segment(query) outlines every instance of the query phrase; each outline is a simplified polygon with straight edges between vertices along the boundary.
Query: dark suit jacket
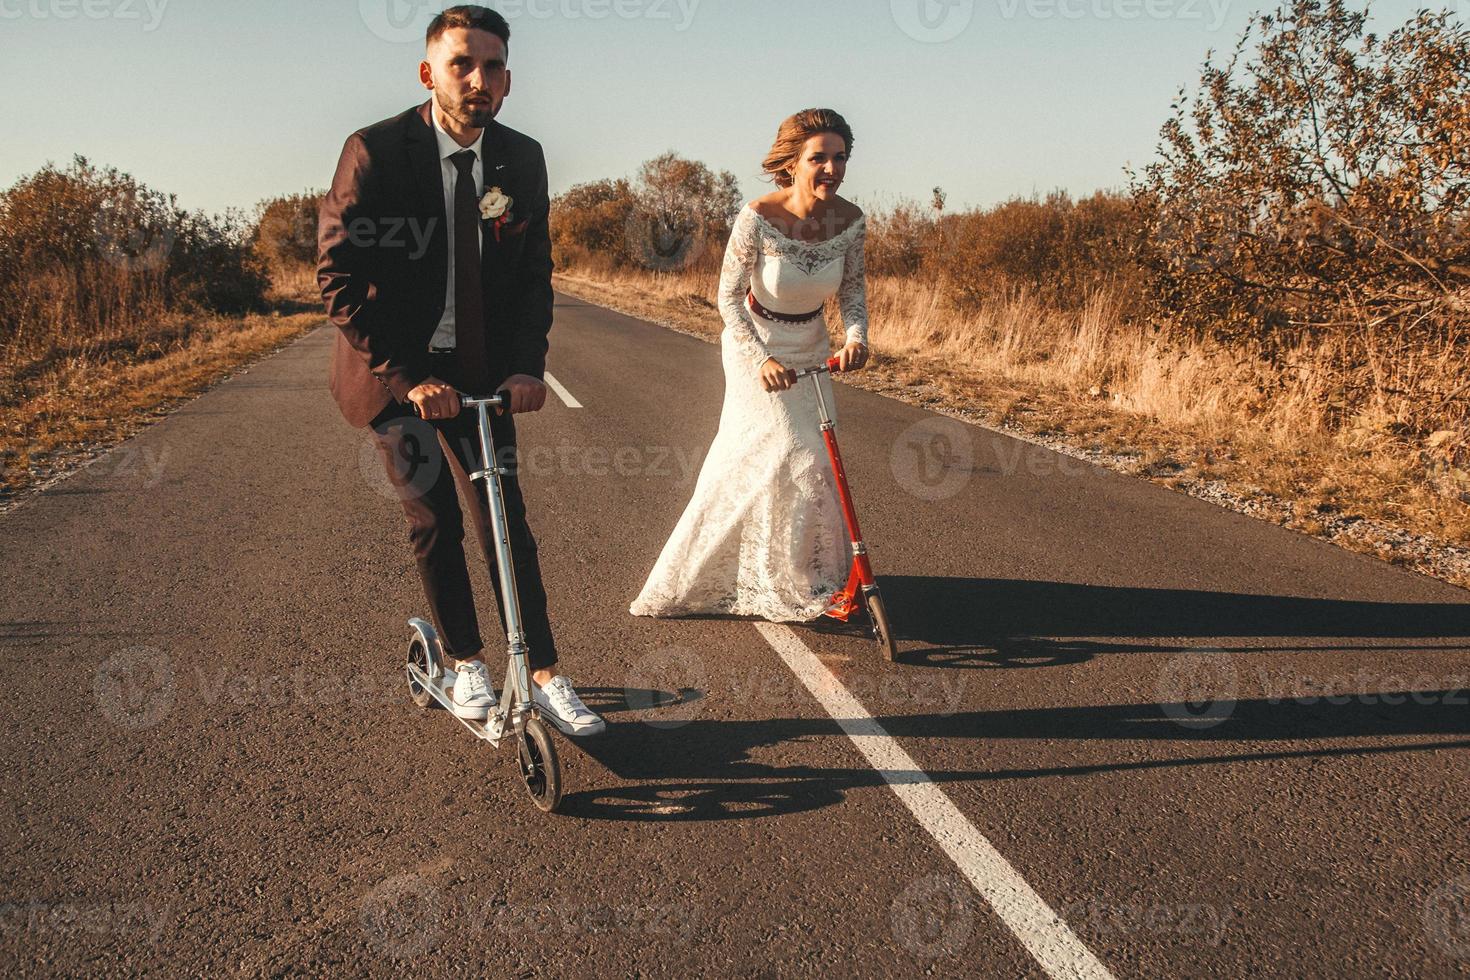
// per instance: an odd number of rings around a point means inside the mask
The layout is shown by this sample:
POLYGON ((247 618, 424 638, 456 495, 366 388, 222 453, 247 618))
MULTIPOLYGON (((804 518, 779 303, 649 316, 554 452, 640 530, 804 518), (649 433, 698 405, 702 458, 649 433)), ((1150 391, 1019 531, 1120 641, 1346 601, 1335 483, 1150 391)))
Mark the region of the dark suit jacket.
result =
MULTIPOLYGON (((317 276, 330 320, 338 327, 330 371, 330 388, 347 422, 363 428, 393 400, 405 403, 408 392, 430 376, 428 346, 444 311, 448 274, 448 243, 442 170, 427 103, 352 134, 346 142, 332 184, 319 210, 317 276)), ((481 263, 490 375, 496 388, 513 373, 542 378, 553 312, 552 264, 548 222, 548 182, 543 150, 535 140, 493 121, 484 133, 484 187, 499 186, 514 202, 498 241, 485 222, 481 263)))

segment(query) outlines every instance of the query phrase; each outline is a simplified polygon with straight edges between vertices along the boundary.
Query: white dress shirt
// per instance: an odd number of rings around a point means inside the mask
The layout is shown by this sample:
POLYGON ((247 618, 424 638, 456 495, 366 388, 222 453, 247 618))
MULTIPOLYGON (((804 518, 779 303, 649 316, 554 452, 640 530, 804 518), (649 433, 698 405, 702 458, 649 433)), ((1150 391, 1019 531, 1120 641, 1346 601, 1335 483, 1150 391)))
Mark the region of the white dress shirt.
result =
MULTIPOLYGON (((455 219, 454 193, 458 170, 451 158, 456 154, 467 149, 476 153, 472 171, 478 201, 484 184, 483 129, 478 140, 467 147, 461 146, 439 125, 436 106, 431 106, 431 115, 440 157, 445 206, 448 247, 448 272, 444 313, 430 343, 433 348, 452 348, 456 346, 455 317, 455 219)), ((483 249, 483 227, 477 224, 481 247, 483 249)))

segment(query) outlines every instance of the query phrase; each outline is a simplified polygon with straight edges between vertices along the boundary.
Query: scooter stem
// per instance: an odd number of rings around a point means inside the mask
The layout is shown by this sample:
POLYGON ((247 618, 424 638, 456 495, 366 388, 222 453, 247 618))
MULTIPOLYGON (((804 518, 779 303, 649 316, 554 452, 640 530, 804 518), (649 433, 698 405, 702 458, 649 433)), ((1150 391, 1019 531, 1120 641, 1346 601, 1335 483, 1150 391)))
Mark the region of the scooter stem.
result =
POLYGON ((521 618, 517 580, 508 533, 508 524, 500 478, 503 472, 497 459, 490 430, 489 410, 496 400, 467 399, 468 404, 476 410, 483 469, 471 476, 471 480, 481 479, 485 480, 491 523, 491 532, 494 539, 511 665, 508 674, 513 673, 516 681, 515 704, 517 711, 528 709, 532 701, 526 637, 521 618))
POLYGON ((848 599, 855 599, 858 586, 873 584, 875 580, 871 568, 840 451, 835 434, 835 423, 828 408, 818 375, 837 372, 840 361, 834 356, 822 368, 814 368, 802 373, 813 377, 817 398, 823 438, 829 454, 845 522, 849 532, 854 558, 853 567, 845 593, 848 599))

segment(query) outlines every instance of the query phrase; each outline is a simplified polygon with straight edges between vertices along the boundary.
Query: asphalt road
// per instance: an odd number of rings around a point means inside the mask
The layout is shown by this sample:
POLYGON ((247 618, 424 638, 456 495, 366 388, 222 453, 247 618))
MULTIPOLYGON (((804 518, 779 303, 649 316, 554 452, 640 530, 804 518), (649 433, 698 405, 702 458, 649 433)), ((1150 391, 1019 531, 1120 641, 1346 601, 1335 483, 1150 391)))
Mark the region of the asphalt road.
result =
MULTIPOLYGON (((401 673, 407 618, 424 612, 400 514, 365 436, 342 423, 325 389, 328 327, 209 391, 79 474, 0 517, 4 799, 0 966, 5 974, 482 972, 491 976, 771 975, 1456 976, 1470 975, 1469 596, 1463 591, 1129 478, 862 391, 841 387, 839 435, 904 658, 892 665, 843 628, 763 628, 747 620, 635 620, 625 612, 684 505, 717 422, 723 382, 715 346, 562 297, 549 366, 582 409, 558 401, 521 423, 526 485, 566 671, 611 724, 598 741, 559 741, 568 789, 563 816, 541 816, 523 795, 510 752, 476 745, 445 715, 411 707, 401 673)), ((496 621, 479 560, 471 562, 489 630, 496 621)))

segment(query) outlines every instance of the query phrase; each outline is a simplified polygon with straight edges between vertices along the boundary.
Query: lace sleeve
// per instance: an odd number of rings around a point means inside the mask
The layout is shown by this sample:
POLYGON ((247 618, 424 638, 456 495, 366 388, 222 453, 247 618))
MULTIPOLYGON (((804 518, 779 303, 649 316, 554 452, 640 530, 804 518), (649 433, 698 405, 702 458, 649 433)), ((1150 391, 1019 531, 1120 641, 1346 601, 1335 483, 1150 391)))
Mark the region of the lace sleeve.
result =
POLYGON ((846 342, 868 345, 868 316, 865 271, 865 246, 866 228, 864 220, 854 234, 844 256, 843 274, 838 292, 838 298, 846 333, 846 342))
POLYGON ((737 216, 725 253, 719 287, 718 305, 726 327, 730 332, 738 350, 759 367, 771 356, 758 334, 746 304, 746 300, 759 250, 759 233, 753 210, 745 206, 737 216))

